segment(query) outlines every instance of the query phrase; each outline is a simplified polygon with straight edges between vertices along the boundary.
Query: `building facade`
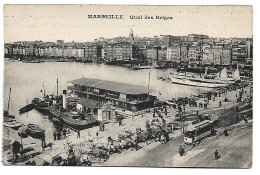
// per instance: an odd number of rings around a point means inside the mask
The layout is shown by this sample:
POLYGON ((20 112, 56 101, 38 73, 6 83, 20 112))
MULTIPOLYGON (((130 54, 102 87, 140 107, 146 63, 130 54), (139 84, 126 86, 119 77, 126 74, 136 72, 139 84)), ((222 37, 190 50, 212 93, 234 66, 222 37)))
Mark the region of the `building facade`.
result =
POLYGON ((121 83, 114 82, 95 79, 85 78, 81 78, 79 79, 73 80, 69 82, 68 90, 70 90, 73 94, 79 98, 88 99, 95 101, 103 105, 110 103, 115 107, 121 110, 126 110, 132 112, 136 112, 148 109, 154 107, 154 103, 157 97, 151 95, 152 90, 143 87, 137 86, 121 83))

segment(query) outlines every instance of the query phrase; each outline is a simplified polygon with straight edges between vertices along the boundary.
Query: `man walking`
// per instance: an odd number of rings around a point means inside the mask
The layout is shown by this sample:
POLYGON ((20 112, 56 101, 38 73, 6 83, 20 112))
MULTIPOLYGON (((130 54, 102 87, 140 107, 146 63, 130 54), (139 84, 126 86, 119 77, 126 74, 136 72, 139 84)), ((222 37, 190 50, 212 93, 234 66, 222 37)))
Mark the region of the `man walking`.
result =
POLYGON ((219 155, 218 151, 216 149, 214 155, 215 155, 214 159, 216 160, 219 159, 220 156, 219 155))
POLYGON ((80 130, 77 130, 77 138, 80 138, 80 130))
POLYGON ((56 141, 56 131, 53 132, 54 141, 56 141))

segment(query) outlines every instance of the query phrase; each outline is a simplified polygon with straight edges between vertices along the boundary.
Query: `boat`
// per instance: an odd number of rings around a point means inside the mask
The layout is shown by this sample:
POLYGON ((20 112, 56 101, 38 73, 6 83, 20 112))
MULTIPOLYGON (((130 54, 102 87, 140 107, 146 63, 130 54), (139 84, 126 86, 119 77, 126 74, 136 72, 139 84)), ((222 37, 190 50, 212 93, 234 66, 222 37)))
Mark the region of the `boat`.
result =
POLYGON ((17 129, 23 125, 22 123, 17 121, 14 119, 9 118, 9 119, 6 118, 3 123, 4 126, 14 129, 17 129))
POLYGON ((191 86, 201 87, 212 88, 216 88, 226 86, 227 84, 220 83, 206 82, 198 81, 198 79, 190 78, 189 78, 185 76, 171 76, 173 77, 169 77, 172 82, 172 83, 184 85, 191 86))
POLYGON ((132 69, 135 70, 148 69, 152 69, 152 66, 133 66, 132 69))
POLYGON ((15 116, 10 114, 9 115, 9 111, 11 96, 11 86, 9 90, 8 105, 7 110, 4 110, 3 113, 4 120, 13 119, 15 119, 15 116))
POLYGON ((58 121, 61 123, 59 124, 64 124, 74 129, 83 129, 90 128, 90 127, 98 125, 98 121, 95 119, 91 117, 87 114, 83 114, 75 111, 69 112, 63 112, 59 111, 56 107, 52 106, 54 107, 50 107, 49 111, 50 116, 56 121, 58 121))
POLYGON ((207 74, 207 70, 206 68, 204 78, 198 77, 192 76, 194 75, 189 76, 181 75, 174 75, 170 77, 169 77, 173 83, 191 86, 201 87, 214 88, 223 87, 228 85, 229 84, 234 83, 241 80, 240 79, 239 70, 237 69, 234 74, 234 77, 230 78, 228 77, 227 70, 225 67, 220 73, 219 71, 219 75, 218 77, 210 76, 207 74), (212 78, 209 78, 210 77, 212 78))
POLYGON ((45 130, 41 129, 38 125, 32 124, 28 124, 28 126, 26 130, 27 130, 28 135, 32 136, 30 137, 39 138, 43 138, 41 137, 45 134, 45 130))
POLYGON ((19 108, 19 112, 20 114, 31 111, 33 108, 34 110, 34 104, 29 104, 25 106, 20 109, 19 108))
POLYGON ((36 110, 44 114, 48 114, 49 112, 49 103, 43 99, 38 98, 34 98, 32 101, 32 104, 36 110))

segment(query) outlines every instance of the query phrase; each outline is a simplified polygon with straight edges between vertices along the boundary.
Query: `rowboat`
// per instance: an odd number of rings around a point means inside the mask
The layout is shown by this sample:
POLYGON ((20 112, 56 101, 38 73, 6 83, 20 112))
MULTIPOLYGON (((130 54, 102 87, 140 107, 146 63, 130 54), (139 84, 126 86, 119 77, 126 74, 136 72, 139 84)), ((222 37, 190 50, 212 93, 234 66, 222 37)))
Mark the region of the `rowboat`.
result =
POLYGON ((20 122, 18 122, 14 119, 8 118, 10 119, 4 119, 3 125, 10 128, 16 129, 22 126, 23 124, 20 122))
POLYGON ((30 135, 31 137, 38 138, 42 138, 40 137, 44 136, 45 132, 45 130, 41 129, 38 125, 32 124, 28 124, 27 131, 28 135, 30 135))

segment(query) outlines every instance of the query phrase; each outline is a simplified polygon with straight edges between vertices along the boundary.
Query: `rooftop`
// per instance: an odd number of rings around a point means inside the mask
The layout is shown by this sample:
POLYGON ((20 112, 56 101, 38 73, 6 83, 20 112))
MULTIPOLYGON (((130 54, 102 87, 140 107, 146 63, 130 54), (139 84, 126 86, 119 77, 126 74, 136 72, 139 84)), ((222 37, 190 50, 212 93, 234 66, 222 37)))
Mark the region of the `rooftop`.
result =
POLYGON ((84 98, 80 98, 78 102, 80 104, 89 108, 93 108, 97 106, 98 104, 98 102, 88 99, 84 98))
POLYGON ((110 81, 96 79, 86 78, 82 78, 70 81, 69 81, 70 83, 75 84, 81 85, 83 86, 92 87, 100 89, 109 90, 114 92, 118 92, 128 94, 133 94, 135 95, 140 94, 149 93, 153 92, 153 90, 140 86, 138 86, 122 83, 110 81))

